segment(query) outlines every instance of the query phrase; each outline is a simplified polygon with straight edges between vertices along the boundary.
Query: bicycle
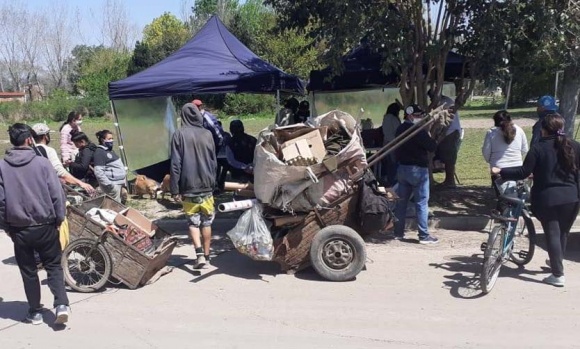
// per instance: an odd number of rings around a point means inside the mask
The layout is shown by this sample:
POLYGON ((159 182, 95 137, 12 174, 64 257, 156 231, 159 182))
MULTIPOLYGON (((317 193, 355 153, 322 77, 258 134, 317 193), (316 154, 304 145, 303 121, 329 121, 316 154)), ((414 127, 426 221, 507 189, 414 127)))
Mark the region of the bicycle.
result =
MULTIPOLYGON (((509 260, 519 266, 524 266, 532 260, 535 249, 536 231, 528 208, 529 186, 525 181, 517 181, 515 189, 516 197, 502 194, 497 198, 501 212, 493 209, 491 216, 496 222, 489 235, 487 242, 482 243, 481 249, 484 253, 484 261, 480 280, 482 290, 484 294, 491 292, 497 280, 502 265, 509 260)), ((500 180, 495 180, 494 184, 502 193, 500 180)))

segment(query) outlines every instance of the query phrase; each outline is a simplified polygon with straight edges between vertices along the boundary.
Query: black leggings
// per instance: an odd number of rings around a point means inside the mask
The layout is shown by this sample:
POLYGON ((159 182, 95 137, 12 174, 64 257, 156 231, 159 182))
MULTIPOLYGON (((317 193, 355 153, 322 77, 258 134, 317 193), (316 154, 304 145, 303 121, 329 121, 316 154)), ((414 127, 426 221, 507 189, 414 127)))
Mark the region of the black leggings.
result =
POLYGON ((536 216, 541 222, 545 235, 547 243, 547 248, 550 260, 551 271, 554 276, 559 277, 564 275, 563 260, 567 242, 568 235, 575 220, 578 213, 579 207, 578 203, 571 203, 562 205, 554 206, 534 211, 536 216))

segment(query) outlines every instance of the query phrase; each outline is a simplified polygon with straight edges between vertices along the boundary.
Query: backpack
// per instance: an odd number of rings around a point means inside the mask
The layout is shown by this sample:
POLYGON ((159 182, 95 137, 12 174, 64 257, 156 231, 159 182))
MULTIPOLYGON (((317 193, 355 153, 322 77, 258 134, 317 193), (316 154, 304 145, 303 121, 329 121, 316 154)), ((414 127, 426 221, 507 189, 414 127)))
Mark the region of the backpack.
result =
POLYGON ((359 203, 358 201, 359 221, 363 234, 371 234, 383 231, 394 218, 393 210, 394 206, 394 202, 389 201, 386 196, 379 192, 378 187, 378 182, 371 171, 367 171, 360 182, 359 187, 359 203))

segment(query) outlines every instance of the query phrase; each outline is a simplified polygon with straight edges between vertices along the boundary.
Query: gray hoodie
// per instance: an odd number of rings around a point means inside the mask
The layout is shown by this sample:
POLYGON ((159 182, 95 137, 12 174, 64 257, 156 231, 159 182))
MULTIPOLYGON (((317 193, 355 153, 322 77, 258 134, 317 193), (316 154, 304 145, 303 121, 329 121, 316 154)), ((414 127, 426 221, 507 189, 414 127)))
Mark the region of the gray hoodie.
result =
POLYGON ((186 196, 193 196, 212 193, 216 185, 217 157, 213 137, 210 131, 203 128, 202 122, 203 118, 197 107, 193 103, 188 103, 183 106, 181 115, 182 121, 182 127, 174 133, 171 145, 171 192, 173 195, 180 194, 186 196))
POLYGON ((59 225, 65 219, 65 195, 56 173, 50 162, 45 158, 37 155, 31 147, 15 147, 7 151, 3 161, 0 161, 0 224, 1 228, 12 227, 25 227, 50 224, 59 225))

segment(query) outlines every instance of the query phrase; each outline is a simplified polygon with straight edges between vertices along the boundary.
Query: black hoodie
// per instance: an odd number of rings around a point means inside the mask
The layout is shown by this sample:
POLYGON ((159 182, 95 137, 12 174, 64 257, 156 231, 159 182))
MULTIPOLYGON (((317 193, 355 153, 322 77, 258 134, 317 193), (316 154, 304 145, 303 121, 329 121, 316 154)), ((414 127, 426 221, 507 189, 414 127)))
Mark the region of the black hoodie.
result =
POLYGON ((202 122, 203 118, 197 107, 193 103, 188 103, 183 106, 181 114, 182 123, 182 127, 174 133, 171 146, 171 191, 172 195, 180 194, 184 196, 194 196, 212 193, 216 185, 216 179, 217 163, 215 147, 211 132, 203 128, 202 122))
POLYGON ((45 158, 37 155, 31 147, 16 147, 7 151, 3 161, 0 161, 0 227, 4 228, 11 227, 25 227, 50 224, 59 225, 65 219, 65 195, 56 173, 50 162, 45 158))

